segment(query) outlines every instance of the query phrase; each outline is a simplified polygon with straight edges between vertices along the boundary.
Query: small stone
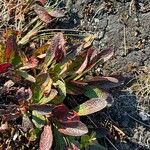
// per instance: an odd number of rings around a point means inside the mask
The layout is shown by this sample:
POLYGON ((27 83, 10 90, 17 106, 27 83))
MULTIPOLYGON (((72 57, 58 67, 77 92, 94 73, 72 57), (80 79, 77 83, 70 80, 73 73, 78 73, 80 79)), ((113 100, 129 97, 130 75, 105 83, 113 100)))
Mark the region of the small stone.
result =
POLYGON ((101 30, 98 35, 98 38, 101 39, 103 35, 103 32, 101 30))
POLYGON ((93 43, 93 47, 94 46, 98 48, 99 45, 99 41, 94 41, 93 43))
POLYGON ((15 83, 11 80, 8 81, 3 85, 8 88, 9 88, 13 86, 14 84, 15 83))
POLYGON ((77 20, 76 19, 73 20, 75 25, 76 23, 77 25, 77 20))
POLYGON ((77 13, 79 11, 75 8, 73 8, 72 11, 72 13, 77 13))
POLYGON ((141 117, 142 121, 148 121, 149 119, 148 115, 144 112, 140 112, 139 115, 141 117))
POLYGON ((94 21, 95 23, 99 23, 101 21, 97 18, 95 18, 94 21))

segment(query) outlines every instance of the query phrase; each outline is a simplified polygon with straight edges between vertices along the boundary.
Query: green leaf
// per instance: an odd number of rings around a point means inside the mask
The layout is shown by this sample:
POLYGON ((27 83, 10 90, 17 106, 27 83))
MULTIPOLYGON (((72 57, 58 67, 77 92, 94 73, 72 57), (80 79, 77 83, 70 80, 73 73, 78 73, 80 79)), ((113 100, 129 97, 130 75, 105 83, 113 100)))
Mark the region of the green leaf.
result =
POLYGON ((14 67, 18 66, 21 62, 21 59, 19 55, 15 54, 15 56, 11 59, 11 63, 14 67))
POLYGON ((64 81, 60 80, 59 79, 56 83, 56 87, 58 90, 58 96, 56 98, 55 97, 53 101, 50 101, 55 104, 59 104, 62 103, 66 96, 66 86, 64 81))
POLYGON ((36 111, 32 111, 32 121, 37 128, 42 128, 45 124, 45 117, 36 111))
POLYGON ((81 138, 80 145, 81 149, 86 148, 90 145, 96 140, 96 136, 95 132, 92 132, 90 135, 86 135, 88 134, 81 136, 81 138))
POLYGON ((84 91, 84 95, 85 95, 90 98, 99 98, 103 100, 107 99, 107 98, 109 94, 103 90, 100 89, 94 86, 86 86, 84 91))
POLYGON ((21 76, 27 80, 31 82, 36 82, 36 79, 25 71, 19 70, 17 70, 17 73, 21 76))
POLYGON ((57 150, 64 150, 66 146, 65 140, 63 136, 59 131, 58 133, 58 130, 55 126, 53 129, 54 138, 54 142, 56 142, 54 145, 54 149, 57 150))
POLYGON ((36 138, 38 138, 40 133, 40 129, 38 128, 32 128, 29 132, 29 141, 34 141, 38 139, 36 138))
POLYGON ((39 103, 39 102, 42 97, 42 93, 39 86, 35 83, 34 83, 32 87, 33 91, 32 89, 33 93, 32 92, 33 95, 32 97, 33 103, 39 103))

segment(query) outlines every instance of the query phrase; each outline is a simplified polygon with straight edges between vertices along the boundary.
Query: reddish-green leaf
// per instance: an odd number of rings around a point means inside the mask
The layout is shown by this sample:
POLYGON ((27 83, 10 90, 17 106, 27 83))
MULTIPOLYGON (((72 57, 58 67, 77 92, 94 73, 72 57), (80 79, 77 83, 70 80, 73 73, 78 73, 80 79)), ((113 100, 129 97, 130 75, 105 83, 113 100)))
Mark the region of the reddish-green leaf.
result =
POLYGON ((52 128, 51 130, 51 125, 48 125, 44 126, 42 134, 41 133, 39 148, 41 150, 50 150, 52 146, 53 139, 52 128))
POLYGON ((2 63, 4 64, 0 64, 0 73, 3 73, 8 71, 10 67, 11 69, 12 65, 9 63, 2 63))
POLYGON ((84 61, 80 67, 76 72, 78 74, 82 73, 83 71, 87 66, 89 62, 93 52, 94 52, 94 49, 88 49, 86 57, 84 61))
POLYGON ((93 58, 92 59, 90 64, 94 64, 95 63, 99 60, 103 60, 103 62, 107 61, 109 59, 113 56, 114 52, 113 49, 110 48, 108 49, 103 50, 93 58))
POLYGON ((93 98, 89 100, 78 106, 74 109, 78 114, 80 116, 88 115, 96 112, 101 110, 107 106, 107 101, 106 100, 102 100, 99 98, 93 98))
MULTIPOLYGON (((28 69, 35 68, 36 67, 38 63, 37 59, 36 59, 33 57, 32 57, 28 59, 26 57, 23 61, 23 67, 20 67, 20 69, 25 70, 23 69, 28 69)), ((23 59, 23 58, 22 57, 22 59, 23 59)))
POLYGON ((41 97, 41 99, 37 102, 40 104, 45 104, 51 101, 57 96, 58 92, 56 89, 51 89, 51 90, 48 96, 45 96, 41 97))
POLYGON ((87 133, 88 133, 88 129, 85 124, 80 121, 71 121, 69 122, 68 122, 61 124, 61 127, 58 131, 66 135, 75 136, 81 136, 87 133))
POLYGON ((4 63, 5 55, 4 54, 5 48, 5 44, 1 42, 0 43, 0 64, 3 63, 4 63))
POLYGON ((55 56, 54 61, 55 59, 57 63, 58 62, 62 61, 62 59, 66 56, 66 52, 65 45, 66 42, 62 33, 60 33, 62 32, 58 33, 53 37, 52 42, 51 50, 54 54, 55 56))
POLYGON ((5 60, 6 62, 10 62, 10 58, 11 60, 14 54, 15 54, 17 46, 16 39, 16 32, 11 29, 8 29, 6 32, 6 41, 5 56, 5 60))
POLYGON ((37 4, 36 3, 34 10, 42 21, 46 23, 50 23, 52 21, 52 17, 50 15, 45 9, 45 8, 37 4))

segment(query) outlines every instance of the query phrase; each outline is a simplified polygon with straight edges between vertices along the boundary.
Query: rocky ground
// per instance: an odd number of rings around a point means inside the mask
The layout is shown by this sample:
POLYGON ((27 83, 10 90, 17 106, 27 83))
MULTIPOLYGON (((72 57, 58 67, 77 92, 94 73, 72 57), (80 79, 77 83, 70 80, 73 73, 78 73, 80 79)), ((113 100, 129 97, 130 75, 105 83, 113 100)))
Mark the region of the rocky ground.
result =
POLYGON ((64 7, 66 7, 69 12, 68 19, 64 20, 57 26, 60 28, 68 28, 81 31, 85 31, 85 33, 91 33, 97 36, 92 45, 99 50, 109 47, 113 47, 115 51, 115 54, 113 58, 102 66, 98 66, 93 70, 98 74, 102 74, 106 75, 111 74, 123 74, 127 79, 125 86, 120 91, 116 92, 117 91, 112 92, 114 96, 115 100, 114 106, 108 109, 106 115, 110 117, 115 123, 119 127, 123 130, 127 137, 126 140, 117 142, 116 141, 107 149, 129 150, 150 149, 150 107, 149 103, 150 97, 150 91, 149 87, 150 81, 149 77, 150 69, 150 37, 149 39, 150 31, 150 5, 149 0, 75 0, 66 0, 59 3, 64 7), (141 88, 145 88, 146 93, 140 92, 141 88), (130 81, 137 78, 137 81, 133 82, 130 81), (136 84, 138 88, 135 91, 134 88, 136 84), (144 80, 145 78, 147 82, 144 80))

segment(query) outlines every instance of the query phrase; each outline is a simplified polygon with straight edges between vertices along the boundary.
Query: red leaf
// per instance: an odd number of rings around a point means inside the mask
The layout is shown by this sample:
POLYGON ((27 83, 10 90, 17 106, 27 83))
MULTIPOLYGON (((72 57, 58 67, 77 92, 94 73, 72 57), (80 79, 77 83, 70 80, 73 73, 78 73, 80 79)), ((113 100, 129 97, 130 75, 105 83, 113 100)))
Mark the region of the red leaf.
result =
POLYGON ((66 55, 65 42, 66 44, 64 37, 62 33, 58 33, 53 37, 52 41, 52 45, 51 50, 54 54, 54 60, 56 60, 56 62, 60 62, 66 55))
POLYGON ((46 125, 46 127, 45 125, 42 133, 40 139, 39 149, 42 150, 50 150, 52 146, 53 139, 52 128, 51 130, 51 125, 46 125))
POLYGON ((87 66, 94 51, 94 49, 88 49, 86 57, 84 61, 80 67, 76 72, 78 74, 82 73, 83 71, 87 66))
POLYGON ((0 64, 0 73, 3 73, 9 71, 7 70, 13 66, 9 63, 2 63, 4 64, 0 64))
POLYGON ((88 133, 88 129, 85 124, 80 121, 71 121, 69 122, 68 122, 61 124, 61 127, 58 131, 64 134, 72 136, 80 136, 85 134, 88 133))
POLYGON ((55 117, 61 122, 77 121, 79 120, 79 117, 75 111, 70 111, 64 104, 60 104, 62 105, 55 106, 52 112, 52 113, 54 116, 55 117))
POLYGON ((37 6, 36 4, 34 10, 42 21, 46 23, 50 23, 52 21, 52 17, 50 15, 44 8, 44 7, 41 6, 37 4, 37 6))
POLYGON ((42 5, 46 5, 44 4, 48 1, 46 0, 36 0, 39 1, 42 5))
POLYGON ((43 104, 37 105, 39 104, 33 104, 35 105, 30 105, 29 109, 31 110, 35 110, 36 111, 40 114, 45 115, 51 115, 52 111, 52 107, 53 109, 52 105, 48 104, 43 104))

